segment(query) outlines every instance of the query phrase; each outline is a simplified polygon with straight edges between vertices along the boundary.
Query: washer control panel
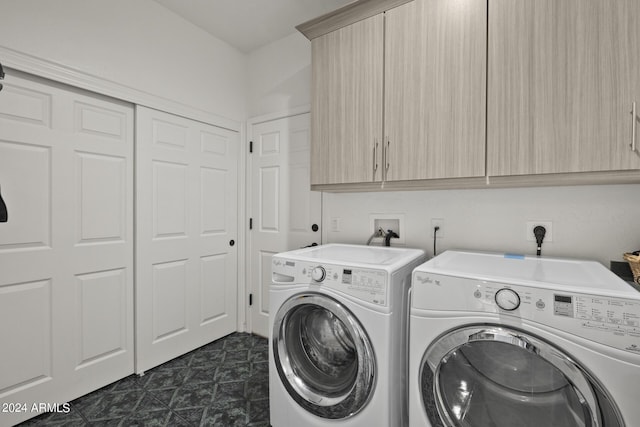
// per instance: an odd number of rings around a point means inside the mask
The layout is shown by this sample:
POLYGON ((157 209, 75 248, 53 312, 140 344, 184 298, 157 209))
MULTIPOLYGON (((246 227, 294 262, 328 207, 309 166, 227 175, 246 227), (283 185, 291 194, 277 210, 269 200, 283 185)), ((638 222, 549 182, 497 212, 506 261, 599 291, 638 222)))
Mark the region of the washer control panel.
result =
POLYGON ((309 285, 329 288, 339 292, 379 306, 387 307, 389 303, 388 275, 386 271, 366 268, 351 268, 343 266, 328 264, 316 264, 304 261, 284 261, 275 257, 272 262, 272 266, 274 277, 274 282, 294 283, 302 285, 309 285))
POLYGON ((620 298, 598 295, 492 282, 481 280, 440 275, 417 271, 413 277, 413 287, 412 308, 425 310, 494 313, 529 320, 606 345, 640 355, 640 294, 635 298, 620 298))

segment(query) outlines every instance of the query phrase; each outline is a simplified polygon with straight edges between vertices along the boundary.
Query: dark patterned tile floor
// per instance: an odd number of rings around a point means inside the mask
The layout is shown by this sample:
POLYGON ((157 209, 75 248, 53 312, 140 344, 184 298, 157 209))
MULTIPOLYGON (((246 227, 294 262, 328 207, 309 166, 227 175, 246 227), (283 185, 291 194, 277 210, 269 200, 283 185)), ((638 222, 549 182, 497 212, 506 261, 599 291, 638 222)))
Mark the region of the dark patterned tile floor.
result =
POLYGON ((18 425, 22 427, 47 426, 119 426, 123 427, 140 426, 149 427, 174 426, 178 427, 203 426, 269 426, 268 363, 267 339, 246 333, 235 333, 211 343, 150 370, 143 376, 132 375, 70 402, 71 411, 67 414, 61 413, 44 414, 18 425))

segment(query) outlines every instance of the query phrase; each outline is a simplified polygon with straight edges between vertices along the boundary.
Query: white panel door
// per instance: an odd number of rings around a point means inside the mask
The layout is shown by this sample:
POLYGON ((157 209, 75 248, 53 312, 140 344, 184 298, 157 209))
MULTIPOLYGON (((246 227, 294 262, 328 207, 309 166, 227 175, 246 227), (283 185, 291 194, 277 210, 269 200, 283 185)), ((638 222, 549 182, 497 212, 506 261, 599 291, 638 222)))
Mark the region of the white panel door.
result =
POLYGON ((32 407, 33 403, 56 402, 61 404, 133 373, 133 109, 130 105, 9 70, 0 97, 0 189, 8 210, 8 221, 0 225, 0 404, 21 402, 27 404, 25 413, 0 413, 0 425, 10 425, 39 414, 32 407))
POLYGON ((253 152, 250 156, 251 191, 249 212, 252 219, 252 228, 250 232, 250 286, 251 302, 250 311, 251 331, 262 336, 269 336, 268 326, 269 288, 271 281, 271 258, 274 254, 321 242, 321 192, 310 191, 310 118, 309 113, 251 125, 251 134, 253 145, 253 152))
POLYGON ((237 330, 237 213, 238 133, 143 107, 136 107, 137 224, 136 319, 136 372, 142 372, 237 330))

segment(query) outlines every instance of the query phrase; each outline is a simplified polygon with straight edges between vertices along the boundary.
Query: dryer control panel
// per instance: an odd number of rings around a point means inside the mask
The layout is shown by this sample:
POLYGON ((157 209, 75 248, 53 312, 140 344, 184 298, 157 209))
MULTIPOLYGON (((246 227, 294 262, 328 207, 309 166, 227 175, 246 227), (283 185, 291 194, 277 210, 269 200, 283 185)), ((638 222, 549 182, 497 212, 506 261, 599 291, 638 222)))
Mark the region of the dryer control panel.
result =
POLYGON ((342 265, 324 264, 319 264, 303 261, 285 261, 274 257, 272 267, 274 283, 293 283, 306 286, 331 289, 337 292, 351 296, 361 301, 365 301, 383 307, 389 307, 389 300, 388 273, 383 270, 350 267, 342 265))
POLYGON ((636 298, 611 297, 587 293, 571 292, 473 279, 448 276, 424 272, 415 272, 413 279, 412 309, 423 310, 492 313, 501 316, 510 316, 535 322, 612 347, 640 355, 640 295, 636 298))

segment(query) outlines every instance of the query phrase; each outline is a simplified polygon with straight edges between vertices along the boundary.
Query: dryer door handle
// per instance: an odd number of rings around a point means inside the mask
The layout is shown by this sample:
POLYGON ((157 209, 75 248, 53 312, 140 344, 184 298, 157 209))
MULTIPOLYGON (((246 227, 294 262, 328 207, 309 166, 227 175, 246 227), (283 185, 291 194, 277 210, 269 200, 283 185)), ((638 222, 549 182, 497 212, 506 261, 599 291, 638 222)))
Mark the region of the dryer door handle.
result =
POLYGON ((538 348, 528 340, 525 337, 509 333, 496 333, 496 331, 492 329, 482 330, 469 335, 468 342, 487 341, 494 341, 501 342, 519 347, 535 354, 539 354, 538 348))

